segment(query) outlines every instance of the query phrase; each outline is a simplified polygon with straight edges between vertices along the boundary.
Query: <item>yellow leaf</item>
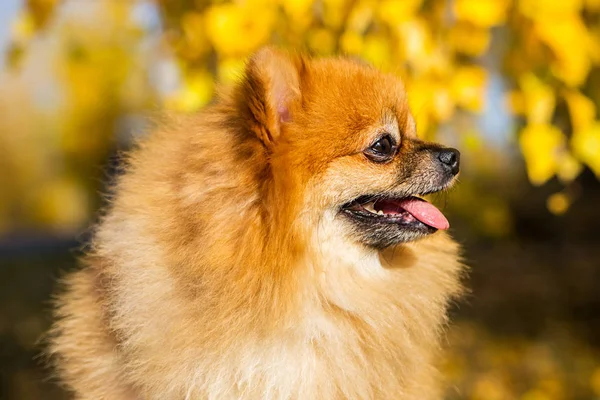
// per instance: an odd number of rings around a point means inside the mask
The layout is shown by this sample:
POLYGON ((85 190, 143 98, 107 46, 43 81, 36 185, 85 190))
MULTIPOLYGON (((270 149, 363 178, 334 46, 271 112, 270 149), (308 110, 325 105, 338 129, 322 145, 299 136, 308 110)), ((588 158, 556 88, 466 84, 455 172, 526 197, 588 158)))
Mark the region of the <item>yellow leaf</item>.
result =
POLYGON ((433 47, 426 53, 422 60, 412 63, 416 70, 420 71, 422 73, 430 74, 433 76, 444 79, 450 79, 448 78, 452 73, 451 58, 445 50, 443 46, 439 46, 433 47))
POLYGON ((324 23, 326 27, 331 28, 336 30, 340 28, 344 22, 345 13, 347 6, 348 0, 323 0, 322 3, 323 4, 322 17, 324 23))
POLYGON ((209 38, 218 52, 225 53, 235 53, 238 49, 240 40, 239 39, 241 33, 243 22, 243 16, 239 7, 233 4, 224 4, 220 5, 213 5, 205 13, 207 32, 209 38))
POLYGON ((407 61, 414 72, 413 75, 417 76, 430 73, 440 76, 444 76, 450 72, 450 65, 451 59, 445 46, 435 42, 432 36, 432 30, 427 21, 421 18, 414 19, 397 25, 395 30, 398 38, 399 49, 401 53, 400 57, 403 61, 407 61))
POLYGON ((364 42, 363 36, 353 31, 347 31, 340 37, 340 44, 342 49, 344 53, 354 55, 358 55, 362 53, 364 42))
POLYGON ((346 29, 361 33, 365 32, 373 20, 375 4, 368 0, 364 0, 359 2, 356 6, 354 6, 349 15, 346 24, 346 29))
POLYGON ((570 91, 565 94, 565 97, 571 118, 571 122, 574 131, 579 131, 586 128, 594 121, 596 114, 596 110, 594 102, 590 99, 577 91, 570 91))
POLYGON ((596 121, 587 128, 573 133, 571 140, 571 144, 574 154, 583 162, 588 165, 595 174, 600 178, 600 122, 596 121))
POLYGON ((583 2, 582 0, 563 0, 559 1, 537 0, 520 0, 515 2, 520 13, 532 19, 539 20, 560 19, 569 15, 578 14, 581 10, 583 2))
POLYGON ((449 42, 453 47, 456 52, 468 55, 474 57, 482 55, 488 49, 491 39, 490 29, 486 28, 482 28, 468 23, 458 23, 450 29, 448 38, 449 42))
POLYGON ((555 75, 571 86, 578 86, 584 82, 589 72, 591 65, 592 46, 591 45, 592 39, 583 21, 579 15, 568 15, 557 19, 541 19, 535 25, 535 30, 540 39, 551 49, 556 57, 556 61, 552 65, 552 69, 555 75))
POLYGON ((517 115, 521 115, 525 114, 526 110, 525 103, 525 96, 521 92, 513 90, 514 91, 510 91, 506 94, 505 101, 508 106, 513 113, 517 115))
POLYGON ((549 123, 554 112, 555 104, 556 101, 554 92, 552 87, 544 83, 531 73, 522 76, 519 81, 525 100, 525 112, 528 122, 532 124, 544 124, 549 123))
POLYGON ((187 73, 184 86, 174 95, 166 99, 167 107, 186 112, 192 112, 197 110, 208 103, 212 98, 214 87, 214 81, 212 75, 206 71, 196 71, 187 73))
POLYGON ((377 13, 379 19, 391 26, 395 26, 399 23, 413 18, 422 5, 423 0, 386 0, 379 2, 377 13))
POLYGON ((431 34, 425 21, 420 19, 416 19, 397 25, 397 33, 399 38, 400 46, 403 52, 403 58, 408 61, 417 62, 425 57, 427 53, 431 52, 433 45, 431 34))
POLYGON ((504 23, 506 19, 507 11, 509 4, 508 0, 455 0, 453 3, 453 10, 456 16, 459 20, 469 22, 474 25, 484 27, 489 27, 499 25, 504 23))
POLYGON ((313 4, 313 0, 283 0, 282 5, 285 12, 294 20, 298 18, 303 18, 306 14, 311 13, 311 9, 313 4))
POLYGON ((455 103, 448 89, 440 86, 433 92, 432 97, 433 106, 432 113, 433 117, 438 121, 442 122, 448 120, 454 113, 455 107, 455 103))
POLYGON ((551 63, 551 69, 554 75, 571 87, 577 87, 582 85, 585 81, 591 69, 592 65, 591 58, 587 55, 575 51, 569 54, 566 51, 563 56, 558 58, 555 62, 551 63))
MULTIPOLYGON (((566 194, 562 193, 555 193, 548 197, 546 204, 549 211, 556 215, 561 215, 565 213, 568 209, 571 202, 569 198, 566 194)), ((523 396, 523 399, 527 398, 528 399, 536 399, 541 397, 536 397, 531 395, 529 396, 523 396)), ((546 397, 542 397, 543 399, 548 398, 546 397)))
POLYGON ((580 162, 569 153, 565 153, 559 158, 558 165, 558 169, 557 174, 559 178, 562 182, 567 183, 573 181, 581 172, 583 168, 580 162))
POLYGON ((566 139, 563 133, 557 127, 547 124, 533 124, 525 127, 522 131, 519 138, 521 149, 526 162, 528 176, 531 182, 535 185, 541 185, 551 178, 557 172, 558 166, 558 160, 564 149, 566 139))
POLYGON ((205 31, 204 30, 204 17, 202 14, 195 12, 189 12, 182 17, 181 26, 184 33, 187 57, 190 58, 197 57, 208 50, 208 43, 205 31))
POLYGON ((12 34, 12 39, 18 42, 27 41, 34 35, 35 31, 35 23, 33 18, 30 13, 24 12, 19 15, 13 23, 11 28, 12 34))
POLYGON ((300 33, 304 32, 310 25, 313 19, 313 14, 312 9, 314 1, 312 0, 282 0, 282 6, 284 11, 292 22, 294 23, 289 25, 290 31, 293 32, 297 37, 299 32, 300 33))
POLYGON ((330 54, 334 51, 335 47, 335 38, 332 32, 327 29, 322 28, 320 29, 316 29, 309 32, 308 43, 310 49, 321 55, 326 55, 330 54))
POLYGON ((70 178, 62 176, 46 183, 39 188, 39 204, 37 212, 41 222, 52 225, 60 229, 70 230, 78 228, 85 224, 90 210, 89 199, 83 187, 76 181, 70 178))
POLYGON ((206 23, 206 32, 209 39, 217 51, 226 55, 246 55, 268 41, 275 21, 275 13, 273 9, 266 7, 262 7, 261 11, 260 18, 256 18, 256 14, 251 7, 244 7, 231 3, 213 5, 207 10, 205 15, 206 23))
POLYGON ((451 88, 453 97, 459 106, 471 111, 480 111, 483 105, 485 94, 485 88, 487 75, 485 70, 483 68, 476 66, 466 66, 457 69, 452 78, 451 88))
POLYGON ((390 63, 390 59, 391 47, 388 38, 382 35, 368 35, 365 39, 362 51, 362 56, 378 68, 386 70, 390 63))
POLYGON ((419 137, 423 138, 427 137, 431 124, 433 102, 432 95, 437 88, 434 84, 426 80, 415 80, 407 83, 408 102, 415 119, 417 127, 417 132, 419 137))
MULTIPOLYGON (((343 9, 348 6, 348 4, 349 0, 322 0, 324 6, 329 8, 342 10, 343 9)), ((284 0, 287 1, 295 1, 293 0, 284 0)))

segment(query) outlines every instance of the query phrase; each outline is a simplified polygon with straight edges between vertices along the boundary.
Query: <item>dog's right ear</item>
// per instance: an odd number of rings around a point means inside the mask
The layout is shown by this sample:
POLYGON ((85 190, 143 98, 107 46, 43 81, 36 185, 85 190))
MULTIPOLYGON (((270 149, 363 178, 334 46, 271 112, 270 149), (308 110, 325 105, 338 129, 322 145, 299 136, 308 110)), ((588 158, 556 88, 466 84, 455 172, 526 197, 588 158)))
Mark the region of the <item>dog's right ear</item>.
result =
POLYGON ((285 125, 293 121, 294 117, 294 111, 301 101, 300 84, 301 76, 304 71, 304 60, 299 56, 293 56, 270 47, 265 47, 253 55, 247 63, 244 79, 241 86, 242 95, 244 104, 240 104, 250 115, 250 128, 269 150, 276 141, 285 125))

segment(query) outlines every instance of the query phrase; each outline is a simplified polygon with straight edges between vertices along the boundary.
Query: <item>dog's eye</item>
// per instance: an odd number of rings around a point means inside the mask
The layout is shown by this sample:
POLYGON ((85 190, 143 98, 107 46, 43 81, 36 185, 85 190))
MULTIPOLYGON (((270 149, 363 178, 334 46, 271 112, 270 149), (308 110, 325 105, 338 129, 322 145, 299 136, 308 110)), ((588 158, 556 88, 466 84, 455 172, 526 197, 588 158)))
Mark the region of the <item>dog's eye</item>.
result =
POLYGON ((363 153, 371 160, 377 162, 383 162, 388 161, 394 157, 397 147, 393 139, 390 135, 385 135, 376 141, 368 148, 363 153))

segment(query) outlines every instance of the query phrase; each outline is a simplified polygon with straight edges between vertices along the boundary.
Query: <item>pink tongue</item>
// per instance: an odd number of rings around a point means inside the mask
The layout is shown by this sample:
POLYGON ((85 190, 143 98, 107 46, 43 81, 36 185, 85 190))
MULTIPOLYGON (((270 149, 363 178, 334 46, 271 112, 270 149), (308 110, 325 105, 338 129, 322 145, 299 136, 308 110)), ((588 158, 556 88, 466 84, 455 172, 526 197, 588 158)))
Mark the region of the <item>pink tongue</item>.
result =
POLYGON ((449 228, 449 223, 445 216, 434 206, 426 201, 415 198, 408 198, 398 202, 398 205, 412 215, 418 220, 425 224, 440 230, 445 230, 449 228))

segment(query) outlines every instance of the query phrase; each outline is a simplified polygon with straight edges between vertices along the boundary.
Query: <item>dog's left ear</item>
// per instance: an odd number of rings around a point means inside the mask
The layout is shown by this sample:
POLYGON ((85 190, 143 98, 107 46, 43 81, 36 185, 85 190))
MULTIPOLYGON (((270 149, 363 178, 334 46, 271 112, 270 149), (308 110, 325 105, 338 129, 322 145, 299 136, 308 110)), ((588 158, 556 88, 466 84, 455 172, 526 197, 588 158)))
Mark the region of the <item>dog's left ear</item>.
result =
POLYGON ((250 114, 251 124, 250 128, 267 148, 271 148, 281 133, 283 126, 294 119, 294 110, 301 100, 300 85, 301 74, 304 70, 304 60, 299 56, 293 56, 282 52, 271 47, 265 47, 253 55, 248 62, 242 87, 244 106, 250 114))

